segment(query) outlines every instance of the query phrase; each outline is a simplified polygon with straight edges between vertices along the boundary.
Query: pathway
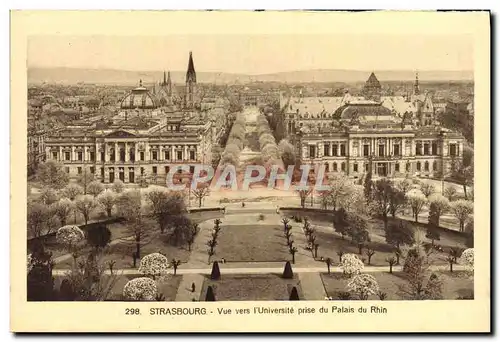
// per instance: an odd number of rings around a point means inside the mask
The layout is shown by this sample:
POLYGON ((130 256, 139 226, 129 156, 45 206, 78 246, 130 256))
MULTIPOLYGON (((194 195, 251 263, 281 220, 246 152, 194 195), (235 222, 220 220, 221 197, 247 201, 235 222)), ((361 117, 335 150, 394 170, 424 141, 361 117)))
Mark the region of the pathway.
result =
POLYGON ((322 279, 320 273, 303 272, 298 274, 298 278, 299 276, 300 283, 305 300, 322 300, 327 296, 322 279))
MULTIPOLYGON (((219 263, 221 274, 280 274, 283 272, 284 264, 280 267, 247 267, 231 268, 219 263)), ((203 275, 207 275, 211 274, 211 267, 205 268, 195 268, 177 269, 177 275, 190 275, 194 274, 203 275)), ((292 264, 292 269, 294 273, 326 273, 327 269, 326 266, 318 267, 294 267, 292 264)), ((388 272, 389 266, 365 266, 362 273, 369 273, 388 272)), ((140 275, 137 269, 119 269, 112 272, 125 275, 140 275)), ((430 266, 430 271, 445 271, 449 270, 449 267, 445 265, 434 265, 430 266)), ((69 271, 65 269, 53 269, 53 275, 64 275, 69 271)), ((462 271, 466 270, 465 265, 454 265, 454 271, 462 271)), ((393 272, 402 272, 402 266, 393 266, 393 272)), ((332 273, 340 273, 342 272, 333 266, 332 273)), ((103 274, 110 274, 110 270, 106 270, 103 274)))
POLYGON ((175 301, 194 301, 192 300, 198 301, 200 300, 201 292, 203 284, 205 277, 201 274, 185 274, 182 278, 182 280, 178 288, 176 297, 175 301), (193 282, 195 285, 195 290, 196 291, 192 292, 192 286, 193 282))

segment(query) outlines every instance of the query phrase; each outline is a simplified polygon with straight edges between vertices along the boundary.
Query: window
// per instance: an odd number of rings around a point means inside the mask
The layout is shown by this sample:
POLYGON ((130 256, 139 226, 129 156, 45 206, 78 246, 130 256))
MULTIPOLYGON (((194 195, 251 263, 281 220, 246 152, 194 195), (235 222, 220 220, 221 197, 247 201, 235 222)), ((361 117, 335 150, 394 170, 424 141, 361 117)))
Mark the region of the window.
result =
POLYGON ((68 161, 71 159, 70 152, 65 152, 64 154, 65 156, 65 160, 68 161))
POLYGON ((105 153, 103 152, 101 152, 101 161, 105 161, 105 153))
POLYGON ((315 146, 311 145, 309 147, 309 157, 311 158, 315 158, 316 156, 316 151, 315 146))
POLYGON ((120 160, 121 162, 125 162, 125 151, 124 149, 120 149, 120 160))
POLYGON ((429 143, 424 143, 424 155, 428 155, 430 154, 429 151, 430 153, 429 148, 429 143))
POLYGON ((411 165, 408 161, 406 164, 406 172, 410 172, 411 165))
POLYGON ((449 152, 450 156, 456 156, 458 155, 457 146, 456 144, 450 144, 449 147, 449 152))
POLYGON ((326 157, 330 156, 330 145, 328 144, 324 144, 324 156, 328 156, 326 157))
POLYGON ((437 161, 434 161, 433 164, 433 171, 437 171, 438 169, 437 161))
POLYGON ((140 172, 141 170, 141 175, 144 175, 145 170, 142 166, 141 168, 140 172))
POLYGON ((425 171, 429 171, 429 162, 427 161, 425 161, 424 165, 424 169, 425 171))
POLYGON ((340 154, 341 156, 345 156, 346 154, 346 146, 345 144, 341 144, 340 147, 340 154))
POLYGON ((114 162, 115 160, 115 151, 113 150, 111 150, 110 155, 110 161, 114 162))
POLYGON ((65 167, 65 172, 67 173, 71 172, 70 171, 69 167, 65 167))
POLYGON ((91 174, 95 174, 95 167, 91 166, 90 168, 90 172, 91 174))
POLYGON ((338 171, 337 164, 335 161, 332 165, 333 167, 333 171, 336 172, 338 171))
POLYGON ((181 160, 183 159, 183 155, 182 151, 177 151, 177 160, 181 160))
POLYGON ((421 162, 417 162, 416 166, 417 170, 417 171, 421 171, 421 162))
POLYGON ((140 160, 143 161, 144 161, 144 152, 140 152, 140 160))
POLYGON ((57 156, 58 156, 57 152, 52 152, 52 159, 57 160, 57 156))
POLYGON ((368 163, 364 164, 365 173, 366 172, 370 171, 369 170, 369 164, 368 163))
POLYGON ((353 165, 353 170, 354 172, 358 172, 358 165, 359 164, 355 163, 353 165))
POLYGON ((399 163, 395 163, 395 170, 396 172, 400 172, 400 167, 399 163))
POLYGON ((81 152, 77 152, 77 159, 78 161, 82 161, 83 159, 83 153, 81 152))
POLYGON ((90 161, 95 161, 95 152, 91 152, 89 153, 90 157, 90 161))
POLYGON ((377 146, 379 147, 379 156, 384 156, 385 154, 384 155, 385 149, 385 145, 381 145, 377 146))
POLYGON ((82 167, 78 167, 77 169, 77 173, 80 174, 82 174, 82 167))
POLYGON ((158 160, 158 152, 156 151, 152 151, 152 160, 156 160, 154 161, 158 160))
POLYGON ((325 172, 329 172, 329 164, 327 163, 324 164, 325 170, 325 172))
POLYGON ((393 144, 394 154, 395 156, 399 156, 400 154, 400 146, 399 144, 395 144, 394 146, 393 144))
POLYGON ((170 167, 169 166, 165 166, 165 174, 168 174, 170 170, 170 167))
POLYGON ((190 160, 195 160, 196 159, 195 156, 195 151, 189 151, 190 155, 190 160))
POLYGON ((194 171, 195 167, 194 166, 190 166, 189 168, 189 172, 190 174, 194 174, 194 171))
POLYGON ((154 166, 152 168, 152 172, 155 176, 157 173, 157 168, 158 167, 154 166))
POLYGON ((437 155, 438 153, 438 147, 437 142, 433 142, 432 145, 432 155, 437 155))
POLYGON ((333 145, 332 146, 332 156, 337 156, 338 154, 338 146, 339 145, 335 144, 333 145))
POLYGON ((419 141, 416 145, 416 155, 422 155, 422 145, 419 141))
POLYGON ((164 156, 165 160, 170 160, 170 151, 168 150, 166 151, 164 151, 164 156))
POLYGON ((345 162, 342 162, 341 165, 341 171, 345 171, 346 167, 346 166, 345 162))
POLYGON ((369 156, 369 146, 370 145, 367 144, 363 145, 363 156, 369 156))

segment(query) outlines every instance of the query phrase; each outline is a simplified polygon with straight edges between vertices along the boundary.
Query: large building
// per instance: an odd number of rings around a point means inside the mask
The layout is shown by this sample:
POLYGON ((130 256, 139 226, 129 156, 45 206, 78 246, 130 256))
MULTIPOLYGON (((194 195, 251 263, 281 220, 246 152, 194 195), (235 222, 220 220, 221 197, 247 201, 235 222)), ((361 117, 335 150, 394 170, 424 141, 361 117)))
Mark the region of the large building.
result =
POLYGON ((126 183, 159 182, 164 181, 167 174, 174 165, 187 165, 186 174, 192 173, 196 164, 210 164, 212 147, 220 138, 227 128, 223 108, 216 107, 203 111, 193 108, 195 104, 194 94, 196 79, 192 57, 190 52, 186 82, 185 107, 180 109, 173 108, 166 98, 171 94, 171 83, 167 79, 162 86, 162 92, 159 96, 148 90, 140 81, 139 86, 133 89, 119 101, 119 113, 110 120, 105 119, 95 122, 79 121, 45 138, 45 154, 47 160, 52 159, 62 163, 66 172, 74 179, 85 172, 93 173, 95 177, 105 183, 111 183, 118 179, 126 183))
POLYGON ((441 127, 436 122, 431 98, 427 95, 421 95, 417 77, 413 93, 400 101, 399 97, 381 97, 381 85, 372 72, 363 90, 365 97, 354 97, 346 93, 344 97, 330 98, 282 98, 284 112, 283 117, 285 130, 300 151, 300 156, 303 163, 324 165, 328 173, 344 173, 355 178, 360 178, 370 170, 374 176, 395 177, 411 176, 438 177, 449 173, 454 159, 462 155, 464 138, 460 134, 441 127))

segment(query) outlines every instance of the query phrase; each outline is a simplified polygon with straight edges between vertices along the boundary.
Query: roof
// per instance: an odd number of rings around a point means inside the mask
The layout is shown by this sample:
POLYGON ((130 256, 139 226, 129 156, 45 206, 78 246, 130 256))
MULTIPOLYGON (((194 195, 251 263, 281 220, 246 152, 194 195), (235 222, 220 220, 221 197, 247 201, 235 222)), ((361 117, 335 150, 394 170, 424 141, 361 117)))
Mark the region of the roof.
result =
POLYGON ((159 103, 156 97, 150 92, 149 92, 147 88, 143 87, 141 79, 139 87, 135 88, 128 93, 120 102, 120 109, 154 109, 159 107, 159 103))
POLYGON ((359 103, 352 103, 346 104, 337 109, 334 113, 334 117, 342 119, 350 120, 354 118, 387 116, 392 117, 394 116, 392 112, 387 108, 378 103, 372 102, 363 102, 359 103))
POLYGON ((194 66, 194 64, 192 56, 192 52, 189 53, 188 69, 187 67, 186 78, 186 83, 190 81, 193 81, 195 84, 196 82, 196 74, 194 66))
POLYGON ((381 85, 374 73, 372 72, 369 77, 365 84, 365 87, 368 88, 381 88, 381 85))

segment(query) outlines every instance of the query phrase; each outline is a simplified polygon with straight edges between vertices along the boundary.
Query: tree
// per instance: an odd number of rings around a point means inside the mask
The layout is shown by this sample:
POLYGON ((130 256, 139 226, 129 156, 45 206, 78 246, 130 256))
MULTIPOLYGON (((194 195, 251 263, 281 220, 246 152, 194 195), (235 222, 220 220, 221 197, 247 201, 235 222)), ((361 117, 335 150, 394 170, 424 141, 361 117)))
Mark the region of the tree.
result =
POLYGON ((290 246, 289 251, 292 256, 292 263, 295 264, 295 255, 298 251, 299 250, 295 247, 290 246))
POLYGON ((412 189, 412 184, 409 179, 405 179, 396 183, 396 188, 400 191, 405 195, 412 189))
POLYGON ((328 271, 328 273, 329 275, 331 271, 330 267, 334 265, 333 262, 333 260, 332 259, 328 257, 328 258, 325 259, 325 263, 327 267, 328 271))
POLYGON ((220 280, 221 274, 218 262, 216 261, 215 261, 212 266, 211 276, 210 279, 213 280, 220 280))
POLYGON ((212 239, 208 240, 206 244, 208 248, 208 250, 207 250, 209 258, 208 257, 208 262, 210 262, 210 258, 215 254, 215 248, 217 245, 217 241, 212 236, 212 239))
POLYGON ((50 221, 52 214, 48 207, 43 204, 35 202, 29 202, 27 209, 27 224, 29 235, 34 238, 38 238, 44 234, 49 234, 51 230, 54 226, 50 221))
POLYGON ((27 277, 27 301, 49 301, 54 300, 55 295, 54 288, 54 279, 52 275, 52 265, 49 263, 35 263, 28 272, 27 277))
POLYGON ((177 270, 181 263, 181 261, 176 259, 172 259, 171 264, 173 268, 174 272, 174 277, 176 274, 177 270))
POLYGON ((356 214, 350 213, 348 216, 349 227, 348 234, 351 238, 353 243, 357 245, 359 250, 359 254, 362 254, 363 248, 366 243, 371 241, 366 219, 361 216, 356 214))
POLYGON ((457 192, 456 188, 452 185, 448 185, 444 190, 444 196, 451 202, 454 200, 457 193, 457 192))
POLYGON ((136 259, 140 259, 140 251, 142 246, 148 243, 150 238, 152 238, 153 232, 151 226, 143 224, 142 201, 140 192, 136 191, 130 191, 121 194, 117 199, 116 204, 118 215, 124 218, 128 224, 127 226, 128 234, 134 237, 134 243, 136 248, 135 255, 136 259))
POLYGON ((166 275, 168 272, 169 264, 166 256, 160 253, 152 253, 145 256, 141 259, 139 269, 138 271, 146 276, 154 278, 166 275))
POLYGON ((415 244, 408 248, 405 254, 406 254, 405 263, 403 267, 403 271, 406 277, 407 285, 400 286, 400 290, 408 296, 412 300, 421 300, 426 299, 425 290, 426 277, 427 277, 429 266, 428 258, 424 251, 423 246, 418 240, 415 244))
POLYGON ((46 162, 39 164, 36 173, 36 179, 45 186, 56 189, 60 189, 64 187, 68 182, 68 174, 63 171, 63 165, 53 160, 47 160, 46 162))
POLYGON ((72 184, 68 184, 62 191, 63 196, 68 198, 72 201, 74 201, 79 195, 83 194, 83 190, 81 186, 77 185, 78 184, 70 183, 72 184))
POLYGON ((364 267, 364 265, 357 255, 348 253, 342 256, 340 267, 343 271, 344 274, 350 277, 359 274, 364 267))
POLYGON ((458 200, 456 201, 451 203, 450 206, 451 211, 459 221, 459 226, 460 232, 464 232, 465 228, 465 224, 469 217, 469 216, 473 214, 474 207, 474 203, 472 201, 464 200, 458 200))
POLYGON ((113 189, 111 190, 118 194, 122 193, 124 191, 125 187, 124 183, 121 180, 117 179, 119 180, 115 180, 111 188, 113 189))
POLYGON ((424 297, 429 300, 438 300, 443 299, 442 292, 443 283, 442 282, 440 278, 436 273, 432 273, 429 278, 427 282, 427 284, 424 290, 424 297))
POLYGON ((191 251, 192 245, 194 242, 196 236, 199 231, 199 225, 194 223, 193 222, 189 228, 187 240, 188 246, 188 250, 191 251))
POLYGON ((405 193, 393 187, 389 194, 389 211, 394 219, 395 215, 396 217, 396 214, 400 208, 404 206, 406 199, 405 193))
POLYGON ((111 232, 107 226, 103 224, 95 225, 86 231, 86 236, 88 244, 97 250, 100 250, 107 246, 111 240, 111 232))
MULTIPOLYGON (((399 222, 394 222, 389 225, 387 230, 385 234, 386 242, 390 244, 396 248, 396 252, 400 250, 401 245, 409 245, 413 244, 415 240, 414 236, 414 232, 410 225, 404 224, 402 220, 399 220, 399 222)), ((397 264, 399 264, 400 253, 396 253, 397 260, 397 264)))
POLYGON ((297 190, 297 192, 300 198, 300 204, 302 208, 305 208, 305 205, 307 197, 309 196, 312 191, 312 189, 308 188, 310 189, 303 189, 297 190))
POLYGON ((397 261, 395 257, 393 256, 391 256, 386 258, 386 261, 389 265, 389 273, 392 273, 393 266, 397 263, 397 261))
POLYGON ((283 278, 286 279, 293 279, 293 273, 291 265, 289 261, 287 261, 284 268, 283 274, 283 278))
POLYGON ((74 204, 67 198, 62 198, 57 202, 53 204, 52 209, 54 214, 60 221, 61 226, 65 226, 67 221, 67 219, 71 213, 75 208, 74 209, 74 204))
POLYGON ((334 228, 336 232, 341 234, 342 240, 347 235, 348 235, 349 228, 348 215, 345 209, 341 208, 334 212, 334 228))
POLYGON ((474 249, 472 248, 468 248, 462 252, 460 259, 460 263, 466 266, 470 272, 473 272, 474 270, 474 249))
POLYGON ((425 196, 427 198, 435 192, 435 188, 432 184, 424 182, 423 181, 420 185, 420 189, 421 191, 425 196))
POLYGON ((372 172, 370 166, 367 174, 366 174, 364 182, 364 194, 367 202, 371 201, 372 197, 372 189, 373 185, 372 180, 372 172))
POLYGON ((94 174, 87 172, 87 168, 85 167, 84 166, 83 171, 78 177, 78 184, 81 185, 81 186, 83 190, 83 194, 87 194, 88 185, 92 182, 94 181, 94 174))
POLYGON ((101 182, 95 181, 91 181, 87 186, 87 193, 91 195, 95 198, 105 190, 104 187, 104 186, 101 182))
POLYGON ((423 193, 421 191, 417 190, 411 190, 407 195, 407 199, 408 203, 412 209, 412 212, 416 222, 418 223, 418 216, 423 208, 426 204, 427 203, 427 199, 423 193))
POLYGON ((216 300, 212 286, 208 286, 206 295, 205 300, 206 301, 216 301, 216 300))
POLYGON ((372 196, 374 206, 375 214, 383 218, 384 225, 384 229, 387 229, 388 221, 388 215, 390 211, 391 207, 390 206, 393 189, 392 183, 386 179, 379 179, 374 183, 372 192, 371 196, 372 196))
POLYGON ((90 216, 92 212, 97 206, 97 204, 93 197, 88 195, 84 195, 83 198, 76 200, 75 205, 76 209, 83 215, 85 222, 85 226, 87 225, 90 218, 90 216))
POLYGON ((49 206, 57 202, 59 199, 58 193, 53 189, 48 187, 45 187, 41 189, 40 194, 40 202, 48 206, 49 206))
POLYGON ((472 148, 468 147, 464 147, 463 151, 462 160, 456 159, 452 161, 452 177, 458 181, 463 187, 464 195, 466 200, 468 198, 467 193, 467 186, 472 186, 474 179, 474 152, 472 148))
POLYGON ((182 219, 184 215, 187 211, 186 204, 184 200, 184 194, 179 191, 169 191, 169 192, 158 190, 154 190, 146 193, 146 198, 151 204, 153 214, 158 222, 160 228, 160 232, 163 234, 168 227, 174 227, 178 223, 177 221, 182 219))
POLYGON ((300 300, 297 289, 295 286, 292 289, 292 290, 290 294, 289 300, 300 300))
POLYGON ((367 300, 370 295, 376 295, 379 291, 379 287, 375 277, 369 274, 358 274, 351 279, 347 285, 348 292, 355 294, 359 300, 367 300))
POLYGON ((368 258, 368 265, 371 265, 371 259, 376 252, 375 251, 373 248, 367 248, 365 252, 368 258))
POLYGON ((436 240, 440 240, 440 232, 438 227, 433 224, 429 223, 426 234, 426 238, 430 239, 431 241, 432 246, 434 246, 434 241, 436 240))
POLYGON ((429 222, 438 227, 439 227, 439 220, 442 215, 449 207, 449 202, 447 198, 439 194, 436 193, 428 197, 429 203, 429 222))
POLYGON ((198 204, 201 209, 202 204, 202 200, 210 194, 210 189, 208 185, 206 185, 204 186, 198 187, 197 189, 193 189, 192 192, 193 196, 198 200, 198 204))
POLYGON ((123 290, 123 295, 126 299, 130 300, 139 301, 154 301, 158 291, 157 288, 156 282, 152 279, 148 277, 141 277, 133 279, 126 283, 123 290))
POLYGON ((289 166, 291 165, 295 165, 297 160, 297 159, 294 146, 287 140, 283 139, 279 142, 278 147, 279 153, 284 165, 285 169, 289 166))
POLYGON ((107 216, 110 217, 112 216, 112 210, 115 205, 116 201, 116 194, 108 190, 107 190, 98 195, 97 200, 98 202, 106 212, 107 216))

